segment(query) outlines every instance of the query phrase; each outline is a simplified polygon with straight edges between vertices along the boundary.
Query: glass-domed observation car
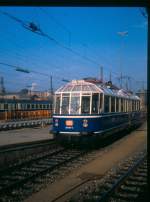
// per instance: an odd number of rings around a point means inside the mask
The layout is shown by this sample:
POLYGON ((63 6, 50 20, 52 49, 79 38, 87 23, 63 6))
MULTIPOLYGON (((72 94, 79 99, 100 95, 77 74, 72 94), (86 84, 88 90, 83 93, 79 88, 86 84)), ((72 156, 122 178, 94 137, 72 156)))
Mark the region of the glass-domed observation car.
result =
POLYGON ((95 83, 84 80, 74 80, 59 88, 55 93, 54 103, 53 124, 53 133, 58 137, 66 136, 64 137, 79 136, 89 135, 96 134, 101 134, 107 131, 119 129, 123 129, 132 123, 132 119, 139 121, 140 105, 140 101, 139 97, 135 96, 127 91, 123 90, 124 89, 115 88, 111 85, 107 85, 103 83, 95 83))
POLYGON ((101 108, 102 107, 98 106, 98 101, 100 100, 100 96, 101 90, 94 84, 82 80, 76 81, 78 80, 73 80, 73 81, 62 87, 57 90, 55 94, 55 105, 54 112, 55 114, 68 115, 72 115, 91 114, 97 114, 100 112, 101 108))

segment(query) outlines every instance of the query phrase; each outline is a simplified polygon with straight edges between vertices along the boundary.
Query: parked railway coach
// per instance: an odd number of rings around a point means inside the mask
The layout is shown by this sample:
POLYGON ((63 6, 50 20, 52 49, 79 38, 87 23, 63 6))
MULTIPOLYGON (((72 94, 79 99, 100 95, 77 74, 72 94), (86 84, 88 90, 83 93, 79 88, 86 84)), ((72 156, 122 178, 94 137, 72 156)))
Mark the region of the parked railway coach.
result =
POLYGON ((30 100, 12 99, 0 99, 0 121, 6 121, 21 120, 40 119, 45 118, 49 118, 51 115, 51 108, 50 101, 44 100, 30 100))
POLYGON ((79 138, 86 137, 90 137, 99 136, 113 131, 114 132, 125 129, 125 128, 137 125, 141 123, 140 100, 138 96, 134 95, 129 92, 125 90, 116 88, 111 85, 107 85, 103 83, 96 83, 90 82, 86 80, 73 80, 60 88, 55 92, 53 120, 53 133, 56 138, 62 140, 75 140, 79 138))

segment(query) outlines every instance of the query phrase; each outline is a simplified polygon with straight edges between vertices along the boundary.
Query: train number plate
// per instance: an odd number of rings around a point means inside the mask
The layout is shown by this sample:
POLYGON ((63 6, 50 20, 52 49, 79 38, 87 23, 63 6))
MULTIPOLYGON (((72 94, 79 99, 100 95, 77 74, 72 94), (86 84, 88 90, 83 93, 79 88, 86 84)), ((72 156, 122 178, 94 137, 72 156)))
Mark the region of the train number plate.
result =
POLYGON ((67 127, 72 127, 73 125, 73 121, 71 120, 67 120, 66 119, 65 124, 67 127))

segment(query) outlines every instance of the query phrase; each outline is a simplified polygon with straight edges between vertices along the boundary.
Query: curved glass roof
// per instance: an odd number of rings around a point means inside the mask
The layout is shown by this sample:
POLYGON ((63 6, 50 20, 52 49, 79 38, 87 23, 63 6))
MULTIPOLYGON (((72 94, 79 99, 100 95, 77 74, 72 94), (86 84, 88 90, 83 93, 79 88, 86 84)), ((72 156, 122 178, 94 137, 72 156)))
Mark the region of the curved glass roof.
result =
POLYGON ((96 84, 83 80, 74 80, 61 87, 55 92, 56 94, 63 93, 81 93, 79 92, 86 93, 103 93, 104 95, 108 95, 120 97, 135 99, 135 100, 140 99, 138 96, 134 95, 123 89, 116 90, 116 89, 109 88, 109 87, 102 83, 103 84, 96 84))
POLYGON ((63 93, 70 92, 68 93, 73 92, 71 93, 76 92, 90 92, 88 93, 94 92, 92 93, 96 92, 94 93, 98 92, 97 93, 103 92, 102 91, 99 87, 92 83, 84 81, 85 80, 74 80, 70 82, 57 90, 56 93, 58 93, 65 92, 63 93))

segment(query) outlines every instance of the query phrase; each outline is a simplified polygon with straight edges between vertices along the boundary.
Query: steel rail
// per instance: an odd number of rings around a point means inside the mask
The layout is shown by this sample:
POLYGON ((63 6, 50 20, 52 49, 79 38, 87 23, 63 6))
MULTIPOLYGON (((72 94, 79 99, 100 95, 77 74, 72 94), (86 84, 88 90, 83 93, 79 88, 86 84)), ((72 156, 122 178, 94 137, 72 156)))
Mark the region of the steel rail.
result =
POLYGON ((114 183, 110 189, 103 194, 100 198, 101 199, 97 201, 101 202, 106 202, 112 195, 116 189, 120 187, 121 183, 122 185, 123 183, 127 177, 129 177, 138 167, 145 159, 146 157, 146 155, 145 155, 139 159, 134 165, 129 168, 127 172, 123 175, 114 183))

